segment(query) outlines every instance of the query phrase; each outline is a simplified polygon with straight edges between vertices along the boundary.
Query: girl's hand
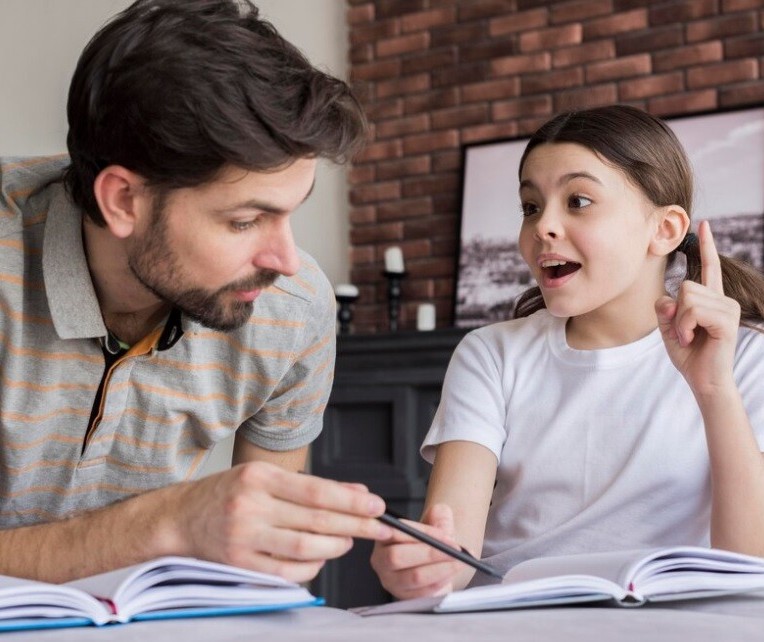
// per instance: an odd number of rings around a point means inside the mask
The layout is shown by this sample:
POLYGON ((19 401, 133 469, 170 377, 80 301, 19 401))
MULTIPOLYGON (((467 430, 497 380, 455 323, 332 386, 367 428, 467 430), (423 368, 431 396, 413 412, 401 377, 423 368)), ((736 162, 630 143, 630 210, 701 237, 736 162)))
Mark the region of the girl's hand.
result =
MULTIPOLYGON (((462 564, 446 554, 399 531, 395 531, 394 535, 388 540, 376 542, 371 558, 371 563, 385 589, 398 599, 403 599, 444 594, 453 590, 453 579, 464 568, 462 564)), ((422 523, 408 522, 413 526, 434 537, 459 549, 459 544, 454 541, 454 520, 451 508, 445 504, 436 504, 424 514, 422 523)))
POLYGON ((701 284, 688 280, 682 281, 676 301, 667 295, 656 300, 655 308, 664 343, 672 362, 687 381, 696 398, 706 397, 735 385, 733 377, 733 364, 740 318, 740 305, 734 300, 724 295, 720 262, 708 221, 702 221, 698 231, 702 267, 701 284))

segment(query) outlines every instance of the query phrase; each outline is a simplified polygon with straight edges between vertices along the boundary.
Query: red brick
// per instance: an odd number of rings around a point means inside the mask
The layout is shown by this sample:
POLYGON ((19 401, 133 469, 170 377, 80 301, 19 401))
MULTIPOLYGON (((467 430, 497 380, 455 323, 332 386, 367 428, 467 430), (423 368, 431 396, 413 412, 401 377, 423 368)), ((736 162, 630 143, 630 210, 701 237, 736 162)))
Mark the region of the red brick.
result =
POLYGON ((404 97, 404 114, 427 112, 433 109, 457 105, 459 101, 459 90, 455 87, 433 91, 415 95, 404 97))
POLYGON ((656 0, 613 0, 614 6, 614 11, 619 12, 647 6, 656 0))
POLYGON ((759 32, 753 35, 727 39, 724 44, 725 58, 751 57, 764 55, 764 33, 759 32))
POLYGON ((366 64, 357 64, 352 66, 350 76, 351 80, 375 80, 396 77, 401 74, 401 61, 398 59, 389 59, 391 60, 376 61, 366 64))
POLYGON ((375 46, 375 50, 378 57, 385 57, 399 55, 412 52, 426 50, 430 43, 430 36, 428 32, 419 32, 400 36, 392 38, 379 40, 375 46))
POLYGON ((491 71, 494 76, 509 76, 538 71, 549 70, 551 67, 551 55, 547 52, 534 53, 536 54, 511 56, 497 59, 491 62, 491 71))
POLYGON ((459 86, 467 82, 481 81, 488 79, 490 72, 490 67, 488 63, 484 62, 469 64, 462 64, 445 69, 440 69, 434 70, 431 74, 433 88, 453 86, 459 86))
POLYGON ((557 24, 565 22, 578 21, 603 15, 610 15, 613 11, 612 0, 576 0, 569 2, 557 3, 552 6, 550 23, 557 24))
POLYGON ((425 132, 430 129, 430 116, 427 112, 408 116, 398 119, 388 120, 380 122, 376 125, 376 135, 377 139, 383 139, 393 137, 399 138, 408 134, 425 132))
POLYGON ((435 280, 435 289, 434 296, 439 298, 444 297, 452 297, 454 287, 452 279, 446 279, 440 278, 435 280))
POLYGON ((554 112, 573 109, 579 109, 612 104, 618 102, 618 93, 616 85, 612 83, 595 86, 591 85, 578 89, 560 92, 555 95, 554 108, 554 112))
POLYGON ((457 128, 487 122, 489 113, 487 104, 475 104, 467 106, 451 108, 432 112, 432 130, 457 128))
POLYGON ((637 31, 633 33, 619 34, 616 38, 616 52, 618 56, 628 55, 645 52, 652 52, 673 47, 677 47, 685 44, 684 37, 684 28, 678 24, 665 27, 637 31))
POLYGON ((429 156, 416 156, 382 163, 378 163, 377 168, 378 180, 383 181, 410 176, 430 173, 431 167, 431 161, 429 156))
POLYGON ((350 248, 350 262, 354 265, 367 264, 372 263, 375 259, 374 245, 364 245, 362 246, 355 246, 350 248))
POLYGON ((641 99, 664 94, 676 93, 684 88, 683 83, 683 77, 681 72, 659 74, 648 77, 625 81, 619 83, 619 100, 630 100, 641 99))
POLYGON ((410 155, 426 153, 436 150, 458 147, 459 143, 459 135, 457 130, 445 130, 432 133, 408 136, 403 138, 403 150, 405 155, 410 155))
POLYGON ((427 4, 426 0, 375 0, 377 14, 380 18, 393 17, 422 10, 426 8, 427 4))
POLYGON ((595 61, 610 59, 616 57, 614 40, 599 40, 570 47, 555 50, 552 54, 552 67, 559 68, 595 61))
POLYGON ((512 8, 511 4, 508 4, 507 0, 482 0, 479 2, 468 2, 459 4, 458 13, 458 22, 462 23, 474 20, 507 14, 512 8))
POLYGON ((376 210, 375 206, 365 206, 361 207, 351 208, 349 215, 350 222, 354 225, 359 225, 375 223, 377 221, 376 210))
POLYGON ((450 257, 437 257, 418 260, 409 262, 409 271, 413 278, 446 276, 454 274, 454 259, 450 257))
POLYGON ((458 50, 454 47, 448 47, 429 51, 423 54, 410 56, 406 56, 401 62, 401 69, 403 74, 411 74, 438 69, 455 65, 458 61, 458 50))
POLYGON ((428 216, 433 213, 432 203, 429 197, 424 198, 402 199, 393 202, 381 204, 377 207, 378 216, 380 220, 398 220, 428 216))
POLYGON ((400 198, 401 194, 401 186, 399 181, 389 181, 385 182, 353 187, 350 191, 350 203, 355 206, 376 202, 400 198))
POLYGON ((381 98, 414 93, 425 91, 430 88, 430 78, 429 74, 416 74, 397 79, 378 82, 376 86, 376 94, 378 98, 381 98))
POLYGON ((495 121, 506 120, 531 116, 551 115, 553 107, 552 98, 550 94, 544 95, 534 96, 499 102, 494 104, 492 110, 492 116, 495 121))
POLYGON ((370 62, 374 59, 374 49, 372 44, 366 43, 367 44, 357 45, 350 48, 349 58, 351 63, 356 64, 360 64, 370 62))
MULTIPOLYGON (((458 190, 453 190, 448 192, 444 191, 436 194, 432 197, 435 212, 440 216, 447 215, 457 215, 461 208, 461 202, 458 190)), ((454 234, 454 230, 449 230, 448 234, 449 238, 454 234)), ((459 177, 459 184, 461 184, 461 177, 459 177)), ((458 175, 454 172, 454 176, 458 175)), ((441 234, 438 238, 442 238, 441 234)))
POLYGON ((715 110, 718 106, 718 96, 715 90, 708 89, 692 92, 685 92, 678 94, 653 98, 649 99, 648 104, 648 111, 659 116, 671 116, 690 113, 715 110))
POLYGON ((518 133, 518 127, 516 121, 509 121, 507 122, 497 123, 466 128, 461 131, 461 143, 468 144, 496 139, 507 138, 514 138, 518 133))
POLYGON ((354 185, 371 182, 375 180, 376 176, 375 166, 371 164, 365 164, 361 165, 355 164, 351 168, 348 175, 349 184, 354 185))
POLYGON ((545 117, 543 118, 530 118, 517 121, 517 136, 530 136, 549 119, 545 117))
POLYGON ((648 14, 646 9, 637 9, 633 10, 614 14, 610 16, 589 21, 584 24, 583 35, 583 39, 587 41, 622 33, 626 33, 645 28, 648 26, 648 14))
POLYGON ((742 59, 737 61, 717 63, 687 70, 687 84, 689 89, 695 89, 719 86, 741 81, 757 79, 758 75, 758 62, 753 59, 742 59))
POLYGON ((581 24, 571 24, 535 31, 527 31, 522 33, 519 37, 520 51, 524 53, 542 50, 551 50, 582 43, 583 29, 581 24))
POLYGON ((432 154, 432 171, 435 173, 457 170, 461 168, 461 150, 449 150, 432 154))
POLYGON ((692 22, 686 26, 686 37, 688 43, 709 40, 755 32, 758 28, 756 12, 725 15, 706 20, 692 22))
POLYGON ((520 87, 520 82, 518 77, 511 77, 498 80, 463 85, 461 89, 462 93, 462 102, 467 103, 481 101, 488 101, 505 98, 515 97, 519 95, 520 87))
POLYGON ((451 236, 455 234, 457 229, 457 215, 445 216, 430 217, 426 219, 418 219, 407 221, 403 224, 404 238, 408 239, 423 238, 440 238, 446 236, 451 236))
POLYGON ((358 162, 364 162, 396 158, 402 155, 403 148, 401 140, 384 141, 374 142, 367 144, 358 156, 358 162))
POLYGON ((645 53, 628 56, 602 62, 593 63, 586 66, 586 81, 587 85, 600 83, 604 81, 619 79, 647 74, 651 73, 651 59, 650 55, 645 53))
POLYGON ((488 26, 489 35, 493 37, 525 32, 529 30, 547 26, 549 17, 547 9, 541 8, 528 11, 514 13, 504 16, 491 19, 488 26))
MULTIPOLYGON (((429 256, 432 249, 430 239, 415 239, 417 240, 405 241, 400 244, 403 254, 406 260, 413 259, 425 258, 429 256)), ((379 257, 380 262, 384 260, 384 250, 379 257)))
POLYGON ((675 69, 711 62, 716 62, 723 59, 723 47, 721 41, 710 41, 663 51, 656 51, 653 55, 653 67, 655 72, 669 71, 675 69))
POLYGON ((729 13, 750 9, 764 7, 764 0, 722 0, 721 5, 722 12, 729 13))
POLYGON ((679 1, 673 0, 673 1, 656 4, 650 7, 649 14, 649 23, 654 26, 671 23, 683 23, 717 14, 718 10, 718 0, 685 0, 679 1))
POLYGON ((396 241, 404 238, 403 232, 404 230, 403 224, 399 222, 394 223, 378 224, 369 226, 359 227, 350 230, 351 242, 355 245, 359 245, 389 241, 396 241))
POLYGON ((484 40, 488 37, 487 27, 485 23, 480 22, 472 23, 460 24, 436 27, 430 30, 431 40, 433 48, 445 46, 457 45, 484 40))
POLYGON ((720 91, 720 106, 724 108, 745 105, 759 105, 764 103, 764 81, 760 80, 755 82, 743 83, 722 88, 720 91))
POLYGON ((460 185, 460 177, 455 173, 449 173, 445 174, 435 175, 424 177, 418 177, 403 181, 402 196, 405 198, 416 198, 426 196, 431 196, 446 192, 454 192, 458 190, 460 185))
POLYGON ((453 238, 445 239, 439 239, 431 242, 431 252, 432 256, 448 256, 455 257, 458 249, 457 235, 454 234, 453 238))
MULTIPOLYGON (((434 295, 434 279, 406 279, 404 283, 404 289, 405 299, 413 309, 410 314, 416 317, 416 309, 420 301, 431 299, 434 295)), ((430 243, 427 241, 428 253, 430 250, 430 243)))
POLYGON ((485 40, 472 43, 464 43, 459 49, 459 59, 466 62, 491 60, 502 57, 517 54, 517 48, 516 39, 512 38, 503 38, 501 39, 485 40))
POLYGON ((548 91, 571 88, 582 85, 584 80, 584 73, 581 68, 576 67, 535 74, 530 74, 521 78, 521 94, 524 95, 548 92, 548 91))
POLYGON ((396 98, 388 101, 376 101, 372 104, 365 106, 365 113, 370 120, 378 120, 397 117, 403 115, 403 100, 399 98, 396 98))
POLYGON ((375 16, 374 5, 372 2, 368 2, 368 3, 348 8, 346 12, 346 20, 349 26, 355 27, 360 24, 374 21, 375 16))
POLYGON ((349 38, 351 46, 355 46, 370 43, 374 43, 383 38, 390 37, 400 34, 398 22, 393 20, 379 21, 379 20, 369 25, 355 25, 349 32, 349 38))
POLYGON ((428 29, 435 26, 454 23, 456 16, 456 7, 444 7, 421 12, 408 14, 401 17, 401 28, 404 33, 428 29))

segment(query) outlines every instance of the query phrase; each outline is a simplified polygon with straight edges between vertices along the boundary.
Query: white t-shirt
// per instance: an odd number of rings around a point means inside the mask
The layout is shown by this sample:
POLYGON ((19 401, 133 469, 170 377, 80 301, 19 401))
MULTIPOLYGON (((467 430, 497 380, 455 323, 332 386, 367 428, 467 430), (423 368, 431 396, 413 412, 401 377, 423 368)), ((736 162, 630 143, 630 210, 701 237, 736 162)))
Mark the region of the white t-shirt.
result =
MULTIPOLYGON (((437 444, 460 439, 485 445, 498 457, 498 473, 488 517, 482 557, 505 570, 526 559, 553 554, 684 544, 707 546, 710 541, 710 477, 708 453, 701 413, 687 383, 671 363, 658 330, 633 343, 613 348, 585 351, 572 349, 566 344, 565 318, 555 318, 543 309, 529 317, 486 326, 468 334, 456 349, 445 377, 441 402, 421 452, 432 463, 437 444)), ((733 370, 761 450, 764 445, 764 334, 741 327, 733 370)))

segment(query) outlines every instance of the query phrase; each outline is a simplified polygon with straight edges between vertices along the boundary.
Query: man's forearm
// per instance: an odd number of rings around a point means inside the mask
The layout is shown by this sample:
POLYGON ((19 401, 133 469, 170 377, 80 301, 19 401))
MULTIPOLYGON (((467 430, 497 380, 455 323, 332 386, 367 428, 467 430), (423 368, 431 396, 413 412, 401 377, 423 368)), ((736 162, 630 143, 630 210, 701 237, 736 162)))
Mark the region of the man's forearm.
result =
POLYGON ((136 563, 167 554, 182 554, 182 546, 171 521, 173 498, 179 487, 169 487, 146 493, 112 505, 55 522, 0 531, 0 574, 22 577, 55 583, 68 581, 136 563))

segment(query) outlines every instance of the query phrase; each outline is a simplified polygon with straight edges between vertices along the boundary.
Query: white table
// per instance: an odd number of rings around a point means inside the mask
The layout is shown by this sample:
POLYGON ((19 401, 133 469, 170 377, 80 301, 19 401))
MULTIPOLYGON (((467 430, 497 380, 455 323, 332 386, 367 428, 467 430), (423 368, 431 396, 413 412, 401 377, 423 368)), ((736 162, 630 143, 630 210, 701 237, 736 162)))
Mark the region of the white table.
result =
POLYGON ((428 642, 463 642, 467 641, 536 642, 552 641, 579 642, 646 642, 680 641, 685 642, 762 642, 764 638, 764 593, 759 596, 744 596, 671 603, 634 608, 593 606, 548 608, 494 612, 453 614, 398 614, 363 618, 350 612, 329 608, 309 608, 286 612, 222 618, 207 618, 136 623, 102 628, 80 628, 0 634, 0 642, 34 641, 79 642, 166 642, 234 641, 281 642, 428 642))

